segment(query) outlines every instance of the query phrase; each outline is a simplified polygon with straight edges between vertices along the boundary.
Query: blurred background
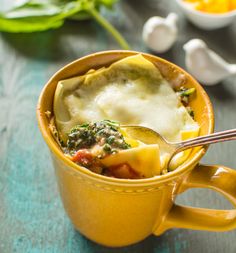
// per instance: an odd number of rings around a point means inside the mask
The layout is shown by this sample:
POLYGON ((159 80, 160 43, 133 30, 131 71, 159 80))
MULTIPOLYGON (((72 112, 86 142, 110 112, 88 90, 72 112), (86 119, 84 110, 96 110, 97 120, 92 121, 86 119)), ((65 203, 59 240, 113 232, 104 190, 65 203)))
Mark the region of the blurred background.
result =
MULTIPOLYGON (((52 75, 63 66, 83 56, 94 52, 113 49, 120 49, 121 45, 114 38, 101 24, 112 25, 116 28, 129 44, 130 49, 155 54, 176 64, 186 69, 184 44, 195 37, 204 41, 210 49, 214 51, 231 64, 236 64, 236 22, 232 21, 228 26, 214 30, 205 30, 198 27, 189 22, 176 0, 132 0, 110 1, 97 1, 96 12, 89 15, 80 16, 80 20, 65 20, 64 25, 60 24, 62 15, 74 9, 73 3, 63 9, 50 6, 46 10, 48 15, 58 15, 57 24, 42 18, 40 12, 34 12, 34 18, 28 18, 29 13, 25 9, 19 14, 19 6, 25 6, 31 11, 35 11, 35 3, 29 6, 24 5, 29 1, 20 0, 16 1, 0 0, 1 5, 0 26, 0 89, 0 253, 17 252, 88 252, 94 253, 127 252, 170 253, 195 252, 218 253, 225 252, 232 253, 236 252, 235 231, 220 233, 213 233, 200 231, 180 230, 175 229, 167 232, 160 237, 151 236, 138 244, 120 249, 111 249, 100 246, 88 240, 74 230, 62 207, 57 190, 53 169, 50 160, 48 150, 38 130, 35 114, 37 100, 43 86, 52 75), (160 16, 164 18, 172 11, 178 15, 176 40, 171 48, 164 53, 158 53, 151 50, 142 38, 144 24, 151 16, 160 16), (30 32, 30 25, 38 23, 42 27, 58 26, 57 28, 44 31, 30 32), (105 18, 105 23, 99 19, 93 18, 96 13, 105 18), (17 32, 28 28, 28 33, 21 33, 17 32), (19 15, 24 15, 22 20, 18 21, 19 15), (105 7, 113 5, 111 9, 105 7)), ((236 79, 234 74, 215 85, 204 87, 213 104, 215 115, 215 130, 224 130, 236 127, 236 79)), ((203 207, 224 209, 233 207, 221 196, 212 191, 201 189, 196 189, 183 194, 177 199, 177 203, 203 207)), ((236 169, 236 160, 235 156, 236 142, 228 142, 211 146, 202 161, 203 163, 220 164, 236 169)), ((45 16, 45 9, 41 8, 37 9, 45 16)), ((40 3, 49 3, 45 0, 40 3)), ((51 0, 50 4, 57 3, 51 0)))

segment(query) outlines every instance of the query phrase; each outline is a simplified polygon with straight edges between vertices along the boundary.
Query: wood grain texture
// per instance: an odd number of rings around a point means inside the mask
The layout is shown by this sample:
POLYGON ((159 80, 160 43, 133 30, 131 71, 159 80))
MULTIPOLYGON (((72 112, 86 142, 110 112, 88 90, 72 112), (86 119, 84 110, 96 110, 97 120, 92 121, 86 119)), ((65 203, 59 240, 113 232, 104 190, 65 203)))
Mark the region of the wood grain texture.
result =
MULTIPOLYGON (((47 149, 38 130, 35 115, 36 103, 40 92, 47 79, 58 69, 69 62, 84 55, 97 51, 117 48, 116 44, 103 29, 93 21, 84 22, 67 22, 65 26, 58 30, 32 34, 1 34, 0 39, 0 182, 0 253, 23 252, 68 253, 72 252, 91 253, 139 253, 143 252, 154 253, 179 253, 190 252, 219 253, 223 252, 236 253, 236 231, 221 233, 212 233, 199 231, 181 230, 172 230, 159 237, 152 236, 138 244, 120 249, 110 249, 96 244, 88 240, 75 231, 64 212, 58 193, 53 170, 47 149)), ((127 0, 119 3, 116 7, 114 12, 103 11, 103 14, 120 29, 134 49, 148 52, 141 39, 142 25, 149 16, 156 15, 164 16, 172 10, 180 14, 178 41, 169 52, 160 56, 184 67, 184 53, 181 45, 192 38, 202 38, 215 50, 229 61, 236 64, 236 23, 226 28, 215 31, 207 32, 199 29, 187 22, 179 11, 173 0, 149 0, 145 1, 139 0, 127 0)), ((236 127, 236 79, 232 77, 226 80, 217 86, 205 88, 214 104, 217 131, 236 127)), ((227 208, 232 207, 221 196, 208 190, 201 189, 187 192, 178 198, 178 203, 204 207, 227 208)), ((209 163, 219 163, 236 169, 236 160, 235 156, 236 142, 213 145, 202 161, 209 163)))

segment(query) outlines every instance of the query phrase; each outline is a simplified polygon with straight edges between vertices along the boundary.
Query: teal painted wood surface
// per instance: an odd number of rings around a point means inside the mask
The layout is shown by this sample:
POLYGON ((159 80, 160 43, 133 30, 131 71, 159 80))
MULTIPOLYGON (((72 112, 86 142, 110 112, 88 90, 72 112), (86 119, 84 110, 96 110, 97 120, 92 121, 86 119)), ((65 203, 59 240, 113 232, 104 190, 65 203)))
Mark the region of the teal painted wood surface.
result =
MULTIPOLYGON (((96 244, 88 240, 74 230, 63 209, 58 193, 54 173, 47 148, 42 139, 38 129, 35 114, 36 103, 40 92, 45 83, 54 72, 64 65, 84 55, 97 51, 117 48, 116 43, 93 21, 80 22, 67 22, 65 26, 58 30, 32 34, 0 34, 0 41, 0 253, 29 253, 50 252, 61 253, 113 253, 117 252, 126 253, 139 253, 143 252, 154 253, 175 253, 190 252, 219 253, 223 252, 236 253, 236 231, 221 233, 212 233, 199 231, 181 230, 172 230, 159 237, 151 236, 142 242, 132 246, 119 249, 110 249, 96 244)), ((165 16, 168 12, 173 11, 180 13, 173 1, 160 0, 154 1, 129 0, 120 2, 112 13, 103 12, 122 32, 135 50, 148 51, 143 44, 141 38, 142 25, 149 16, 156 15, 165 16)), ((227 28, 210 32, 202 31, 190 24, 180 15, 178 40, 170 52, 159 55, 185 68, 182 46, 188 39, 196 37, 204 39, 211 47, 231 62, 236 62, 236 23, 227 28)), ((212 100, 215 110, 217 130, 232 128, 236 126, 236 79, 231 77, 218 86, 205 88, 212 100)), ((178 199, 179 203, 203 207, 227 208, 232 207, 221 196, 213 192, 200 189, 185 193, 178 199)), ((209 163, 221 163, 236 169, 236 160, 235 156, 236 142, 212 145, 203 161, 209 163)))

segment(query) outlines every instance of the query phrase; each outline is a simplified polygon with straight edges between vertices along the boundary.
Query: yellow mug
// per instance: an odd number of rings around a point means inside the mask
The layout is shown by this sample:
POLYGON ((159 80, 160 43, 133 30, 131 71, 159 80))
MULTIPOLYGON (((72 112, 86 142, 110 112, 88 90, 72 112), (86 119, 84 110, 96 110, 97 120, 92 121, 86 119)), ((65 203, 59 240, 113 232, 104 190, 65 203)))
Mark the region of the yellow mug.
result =
MULTIPOLYGON (((53 97, 58 81, 64 79, 83 74, 91 68, 96 69, 110 64, 125 57, 137 54, 139 52, 127 51, 106 51, 90 55, 77 60, 58 71, 49 81, 44 88, 39 99, 37 109, 37 117, 40 129, 44 138, 50 149, 56 173, 59 188, 64 207, 75 228, 88 238, 98 243, 112 247, 129 245, 140 241, 152 234, 159 235, 171 228, 183 228, 214 231, 224 231, 236 228, 236 210, 215 210, 187 207, 174 204, 174 200, 178 194, 190 188, 197 187, 209 188, 220 192, 236 206, 236 172, 231 169, 216 165, 212 166, 198 165, 199 161, 206 151, 206 147, 193 149, 189 159, 176 170, 164 175, 146 179, 131 180, 111 178, 96 174, 87 169, 77 165, 65 157, 50 132, 48 126, 49 122, 45 112, 52 111, 53 97)), ((196 87, 196 96, 190 104, 195 113, 195 119, 201 127, 200 135, 208 134, 213 132, 214 119, 212 107, 209 98, 201 86, 187 73, 173 64, 158 57, 143 53, 143 56, 155 64, 160 70, 165 78, 174 86, 196 87)))

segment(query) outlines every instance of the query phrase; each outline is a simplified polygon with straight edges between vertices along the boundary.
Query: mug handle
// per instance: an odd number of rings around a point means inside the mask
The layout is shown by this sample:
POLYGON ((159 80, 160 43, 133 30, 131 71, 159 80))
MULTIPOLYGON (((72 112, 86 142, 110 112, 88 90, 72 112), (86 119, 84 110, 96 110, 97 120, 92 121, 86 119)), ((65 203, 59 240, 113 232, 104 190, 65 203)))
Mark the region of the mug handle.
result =
MULTIPOLYGON (((179 228, 199 230, 218 231, 226 231, 231 230, 236 228, 236 209, 230 210, 218 210, 212 209, 198 208, 176 205, 175 203, 170 210, 161 226, 157 228, 154 234, 159 235, 171 228, 179 228)), ((236 208, 236 172, 232 169, 223 166, 217 165, 197 165, 182 184, 179 193, 183 192, 191 188, 208 188, 216 191, 222 193, 236 208)))

